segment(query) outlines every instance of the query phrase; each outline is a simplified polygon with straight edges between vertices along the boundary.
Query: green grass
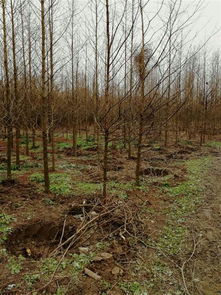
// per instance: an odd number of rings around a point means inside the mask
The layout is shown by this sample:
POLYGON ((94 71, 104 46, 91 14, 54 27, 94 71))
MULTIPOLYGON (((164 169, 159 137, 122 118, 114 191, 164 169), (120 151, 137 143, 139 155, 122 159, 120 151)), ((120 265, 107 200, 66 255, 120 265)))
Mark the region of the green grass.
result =
POLYGON ((11 222, 15 219, 13 217, 9 215, 4 213, 0 213, 0 244, 4 243, 7 239, 9 234, 11 233, 12 229, 11 225, 10 227, 11 222))
MULTIPOLYGON (((75 285, 77 284, 82 273, 84 269, 92 260, 95 255, 94 253, 90 253, 86 254, 70 254, 62 260, 62 261, 59 265, 59 259, 52 257, 48 258, 44 258, 37 262, 37 270, 33 273, 28 273, 23 276, 23 279, 25 283, 30 290, 34 290, 34 285, 38 282, 44 283, 49 281, 52 275, 56 270, 60 277, 70 278, 69 284, 75 285)), ((60 292, 65 286, 60 285, 60 292)), ((58 294, 64 294, 62 293, 55 293, 58 294)))
POLYGON ((207 147, 217 148, 221 148, 221 142, 212 141, 207 143, 206 144, 207 147))
POLYGON ((146 183, 144 180, 139 187, 134 184, 134 182, 121 183, 112 181, 108 183, 108 191, 111 195, 116 196, 117 196, 122 199, 127 199, 128 197, 128 193, 134 190, 139 190, 145 192, 146 192, 149 190, 147 181, 146 183))
POLYGON ((93 136, 89 136, 87 139, 80 137, 77 139, 77 147, 83 150, 86 150, 90 148, 94 148, 96 147, 96 143, 94 138, 93 136))
MULTIPOLYGON (((62 195, 66 195, 71 193, 72 188, 71 183, 71 179, 69 175, 65 173, 52 173, 54 174, 50 174, 50 188, 51 192, 57 194, 62 195)), ((34 173, 29 177, 30 181, 41 184, 45 183, 44 182, 44 175, 41 173, 34 173)))
POLYGON ((8 262, 7 266, 10 271, 11 274, 13 275, 17 274, 21 272, 23 268, 23 263, 25 259, 22 255, 17 256, 19 257, 8 257, 8 262))
POLYGON ((177 186, 173 187, 168 187, 164 189, 174 200, 174 205, 171 209, 169 214, 174 220, 182 222, 184 217, 194 213, 196 209, 202 200, 202 192, 203 190, 202 179, 211 162, 211 158, 200 158, 202 159, 190 160, 186 161, 186 166, 188 174, 188 179, 177 186))
POLYGON ((195 211, 201 203, 203 198, 202 193, 203 189, 204 189, 203 185, 202 180, 211 162, 211 158, 201 158, 199 159, 189 160, 185 163, 188 173, 188 177, 186 181, 174 187, 169 187, 163 188, 166 192, 174 201, 173 205, 168 209, 168 215, 169 219, 168 223, 163 230, 157 246, 168 254, 171 255, 175 255, 179 254, 183 247, 183 244, 186 239, 188 233, 187 229, 183 224, 186 218, 195 212, 195 211))
POLYGON ((162 234, 157 244, 157 246, 165 252, 170 255, 175 255, 179 254, 185 241, 187 233, 187 229, 183 226, 179 226, 169 225, 163 228, 162 234))
POLYGON ((71 148, 72 146, 72 144, 70 143, 65 142, 61 142, 57 144, 57 147, 59 151, 62 151, 67 148, 71 148))
POLYGON ((6 163, 1 163, 0 166, 0 171, 5 171, 6 169, 6 163))
MULTIPOLYGON (((93 136, 88 136, 88 138, 87 139, 82 137, 78 137, 77 140, 77 147, 82 150, 85 150, 89 148, 93 148, 97 146, 96 145, 95 140, 93 136)), ((72 146, 72 144, 68 142, 61 142, 57 144, 57 146, 58 150, 62 151, 66 148, 71 148, 72 146)))
POLYGON ((74 185, 74 192, 76 192, 78 194, 93 194, 97 192, 102 190, 102 184, 98 183, 84 182, 75 182, 74 185))
POLYGON ((145 289, 140 282, 134 281, 130 282, 120 282, 119 285, 120 289, 125 293, 123 294, 132 295, 148 295, 148 294, 145 289))

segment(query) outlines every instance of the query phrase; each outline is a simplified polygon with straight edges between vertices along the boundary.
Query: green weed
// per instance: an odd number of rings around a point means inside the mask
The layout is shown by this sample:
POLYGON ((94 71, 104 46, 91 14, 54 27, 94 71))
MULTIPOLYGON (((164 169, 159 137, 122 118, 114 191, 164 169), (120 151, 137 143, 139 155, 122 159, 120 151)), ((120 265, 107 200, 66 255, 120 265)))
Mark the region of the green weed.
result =
POLYGON ((185 227, 181 226, 177 226, 171 225, 172 226, 168 226, 164 227, 162 234, 157 244, 157 246, 165 252, 170 255, 177 255, 181 251, 183 243, 185 240, 187 234, 187 230, 185 227))
POLYGON ((94 148, 96 147, 96 143, 94 138, 93 136, 89 136, 87 139, 80 137, 78 138, 77 143, 77 147, 83 150, 85 150, 89 148, 94 148))
POLYGON ((59 143, 57 145, 58 150, 61 151, 62 151, 67 148, 71 148, 72 147, 71 143, 63 142, 59 143))
POLYGON ((41 173, 35 173, 33 174, 29 177, 30 181, 38 183, 44 183, 44 175, 41 173))
POLYGON ((14 219, 13 217, 4 213, 1 213, 0 216, 0 244, 1 244, 6 241, 9 234, 11 233, 12 229, 10 225, 10 224, 14 219))
POLYGON ((48 206, 52 206, 56 205, 56 202, 55 201, 50 199, 51 198, 47 198, 43 199, 43 202, 48 206))
POLYGON ((65 295, 68 290, 67 288, 60 287, 55 291, 57 292, 53 295, 65 295))
POLYGON ((42 164, 37 162, 26 162, 20 166, 21 168, 27 170, 31 168, 41 168, 42 166, 42 164))
POLYGON ((22 264, 25 259, 21 254, 19 257, 10 257, 8 258, 8 262, 7 266, 9 269, 11 273, 12 274, 16 274, 20 273, 23 267, 22 268, 22 264))
POLYGON ((214 142, 209 142, 205 145, 208 147, 217 148, 221 148, 221 142, 220 142, 212 141, 214 142))
POLYGON ((88 254, 69 254, 69 256, 62 260, 62 261, 59 265, 59 261, 55 258, 46 258, 41 260, 39 266, 39 273, 41 274, 42 278, 46 278, 48 277, 56 271, 60 273, 62 275, 66 277, 70 277, 75 283, 79 276, 83 271, 86 266, 90 263, 95 255, 94 253, 90 253, 88 254))
POLYGON ((162 234, 158 243, 158 247, 160 248, 170 255, 175 255, 179 253, 186 238, 187 234, 187 229, 182 224, 185 220, 186 217, 195 212, 196 209, 202 200, 202 192, 203 190, 202 179, 206 170, 207 170, 210 164, 211 160, 210 158, 203 158, 199 159, 189 160, 185 163, 188 173, 188 179, 184 182, 175 187, 167 187, 163 189, 174 199, 174 204, 168 211, 169 220, 167 226, 164 227, 162 234))
POLYGON ((88 194, 93 193, 91 194, 98 192, 96 191, 101 191, 102 187, 103 186, 99 183, 80 182, 76 182, 74 185, 74 190, 79 194, 88 194))
POLYGON ((0 166, 0 171, 5 171, 6 169, 6 164, 5 163, 1 163, 0 166))
POLYGON ((41 275, 38 273, 36 274, 27 274, 24 276, 24 280, 26 283, 29 289, 30 288, 34 285, 32 284, 34 284, 40 280, 41 275))
POLYGON ((144 288, 139 282, 135 281, 133 282, 123 282, 119 283, 119 288, 120 286, 121 290, 125 292, 125 294, 138 295, 146 295, 148 294, 146 290, 144 288))
POLYGON ((96 243, 95 248, 96 246, 96 249, 100 251, 101 250, 103 250, 109 247, 110 245, 110 243, 108 242, 102 241, 104 242, 100 242, 96 243))
MULTIPOLYGON (((50 174, 50 189, 52 193, 63 195, 70 194, 72 189, 70 176, 64 173, 52 173, 54 174, 50 174)), ((44 175, 41 173, 34 173, 29 177, 30 181, 42 184, 43 182, 44 184, 44 175)))
POLYGON ((154 281, 158 282, 160 281, 164 281, 169 278, 172 277, 173 273, 173 272, 167 264, 162 261, 157 259, 152 266, 151 269, 154 279, 154 281))

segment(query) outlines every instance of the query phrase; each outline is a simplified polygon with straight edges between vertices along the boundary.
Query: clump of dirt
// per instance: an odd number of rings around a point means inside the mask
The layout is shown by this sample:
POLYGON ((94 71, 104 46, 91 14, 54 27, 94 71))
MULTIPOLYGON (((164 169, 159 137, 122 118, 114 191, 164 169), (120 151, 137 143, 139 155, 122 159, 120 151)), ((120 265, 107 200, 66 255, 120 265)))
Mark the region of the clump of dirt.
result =
MULTIPOLYGON (((12 254, 17 256, 21 255, 35 259, 39 259, 42 257, 47 257, 50 252, 54 249, 60 240, 62 235, 63 225, 59 223, 42 221, 39 220, 28 224, 24 224, 16 227, 9 236, 6 245, 8 252, 12 254)), ((66 226, 66 229, 62 238, 66 239, 76 232, 76 228, 73 226, 66 226)))

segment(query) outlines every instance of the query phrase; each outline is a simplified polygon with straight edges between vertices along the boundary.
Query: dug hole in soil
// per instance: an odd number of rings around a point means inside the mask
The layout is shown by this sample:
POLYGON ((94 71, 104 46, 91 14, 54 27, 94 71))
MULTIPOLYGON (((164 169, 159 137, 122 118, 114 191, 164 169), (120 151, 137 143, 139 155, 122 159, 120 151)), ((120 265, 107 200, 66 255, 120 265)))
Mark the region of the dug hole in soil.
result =
MULTIPOLYGON (((24 224, 16 227, 10 235, 6 244, 6 248, 8 252, 16 256, 23 255, 21 256, 30 257, 36 260, 47 257, 54 250, 58 244, 62 236, 63 224, 54 222, 40 221, 33 221, 29 224, 24 224)), ((63 239, 67 239, 76 232, 76 226, 66 225, 64 234, 63 239)))

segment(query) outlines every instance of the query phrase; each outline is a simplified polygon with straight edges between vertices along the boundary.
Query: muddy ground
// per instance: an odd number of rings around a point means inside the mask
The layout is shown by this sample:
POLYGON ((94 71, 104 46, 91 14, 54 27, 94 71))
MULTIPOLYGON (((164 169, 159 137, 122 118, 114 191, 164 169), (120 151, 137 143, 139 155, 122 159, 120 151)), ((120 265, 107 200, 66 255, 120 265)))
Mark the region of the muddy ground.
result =
POLYGON ((96 150, 90 145, 79 146, 78 157, 73 158, 67 139, 57 137, 56 171, 53 182, 53 192, 49 195, 43 194, 41 147, 33 149, 27 158, 23 147, 22 164, 20 168, 15 167, 14 172, 14 184, 4 183, 5 142, 1 142, 1 152, 0 159, 2 183, 0 185, 1 218, 0 223, 0 294, 29 294, 116 295, 126 294, 143 295, 214 295, 221 294, 221 222, 221 154, 219 142, 212 142, 201 147, 193 142, 183 142, 176 146, 172 145, 165 148, 156 143, 144 147, 141 188, 135 187, 134 180, 135 157, 129 160, 123 148, 112 148, 110 153, 108 199, 103 200, 101 196, 101 185, 102 173, 96 150))

